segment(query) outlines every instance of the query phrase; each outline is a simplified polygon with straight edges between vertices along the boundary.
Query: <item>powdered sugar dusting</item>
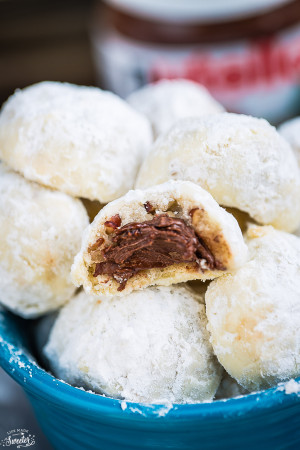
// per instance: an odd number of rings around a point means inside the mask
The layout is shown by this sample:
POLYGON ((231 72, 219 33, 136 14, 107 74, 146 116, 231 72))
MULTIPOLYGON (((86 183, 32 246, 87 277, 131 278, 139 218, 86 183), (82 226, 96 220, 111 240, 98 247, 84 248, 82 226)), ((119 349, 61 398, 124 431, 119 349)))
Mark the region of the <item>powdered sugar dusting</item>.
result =
POLYGON ((94 87, 77 86, 66 83, 43 82, 18 91, 5 103, 0 116, 0 154, 3 160, 30 179, 58 189, 75 196, 106 202, 118 197, 132 187, 136 172, 151 142, 151 130, 146 118, 140 115, 122 100, 113 94, 94 87))
POLYGON ((157 140, 140 169, 136 184, 137 188, 145 188, 173 179, 192 181, 208 191, 220 205, 234 207, 246 212, 259 223, 270 224, 287 231, 294 231, 300 223, 300 204, 298 200, 300 187, 300 175, 295 157, 289 145, 266 120, 243 115, 224 113, 205 117, 183 119, 157 140))
POLYGON ((159 416, 157 417, 162 417, 166 416, 173 407, 173 404, 169 402, 167 402, 164 406, 155 411, 155 413, 159 416))
POLYGON ((162 80, 154 84, 148 85, 131 94, 127 99, 130 105, 140 112, 146 115, 150 121, 152 125, 155 137, 165 132, 179 119, 186 117, 213 114, 224 111, 224 109, 209 93, 205 87, 197 83, 187 80, 162 80))
POLYGON ((271 227, 262 227, 252 226, 248 231, 249 261, 235 272, 212 282, 208 288, 205 295, 207 316, 209 323, 208 327, 211 333, 213 346, 219 360, 226 370, 247 390, 259 390, 274 386, 281 381, 300 376, 300 330, 299 326, 300 320, 300 239, 293 235, 276 230, 271 227))
POLYGON ((55 374, 71 384, 83 386, 96 392, 127 401, 162 404, 198 402, 212 398, 218 386, 222 371, 211 351, 207 332, 204 305, 198 302, 198 295, 186 287, 180 286, 149 288, 121 298, 94 300, 82 292, 62 310, 52 331, 45 352, 55 374))
MULTIPOLYGON (((2 347, 5 352, 8 352, 9 357, 8 361, 10 365, 17 365, 19 369, 31 378, 33 375, 32 369, 32 365, 37 366, 36 362, 32 359, 28 353, 22 349, 16 347, 5 340, 0 336, 0 347, 2 347), (30 362, 26 362, 28 358, 30 362)), ((13 366, 10 370, 13 372, 16 370, 13 366)), ((24 382, 26 382, 26 378, 24 375, 24 382)))
POLYGON ((2 241, 0 266, 1 302, 14 312, 25 317, 34 317, 57 308, 67 301, 74 293, 75 289, 70 278, 70 271, 74 256, 79 249, 84 228, 89 224, 87 214, 81 202, 63 193, 49 189, 27 180, 1 163, 0 168, 0 224, 2 241))
POLYGON ((127 403, 124 401, 122 401, 121 404, 120 402, 121 408, 123 411, 126 410, 127 406, 127 403))
POLYGON ((136 413, 143 416, 146 416, 146 414, 140 409, 136 407, 129 407, 129 408, 132 413, 136 413))
POLYGON ((284 389, 286 394, 295 394, 300 395, 300 382, 298 382, 293 379, 285 383, 285 385, 284 389))

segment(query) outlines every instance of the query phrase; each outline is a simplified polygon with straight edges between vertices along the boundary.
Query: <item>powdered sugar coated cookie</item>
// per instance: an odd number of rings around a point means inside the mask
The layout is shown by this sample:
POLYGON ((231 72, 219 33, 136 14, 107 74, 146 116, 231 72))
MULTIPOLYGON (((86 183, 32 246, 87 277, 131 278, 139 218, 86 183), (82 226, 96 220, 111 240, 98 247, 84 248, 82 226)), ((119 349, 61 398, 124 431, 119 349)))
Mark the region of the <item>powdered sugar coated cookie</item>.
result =
POLYGON ((88 224, 88 216, 81 202, 63 193, 46 188, 27 180, 0 164, 0 230, 1 234, 0 253, 0 278, 1 302, 12 311, 24 317, 35 317, 58 308, 68 300, 75 292, 75 288, 70 279, 70 271, 74 256, 80 248, 81 237, 84 229, 88 224))
POLYGON ((147 119, 135 111, 125 102, 113 94, 94 87, 77 86, 65 83, 49 82, 42 82, 22 90, 16 91, 3 106, 0 116, 0 157, 15 170, 20 172, 27 178, 77 197, 83 197, 105 203, 126 193, 133 185, 137 171, 151 142, 151 129, 147 119))
POLYGON ((300 256, 300 239, 293 235, 267 227, 251 226, 248 231, 247 240, 249 247, 249 260, 243 267, 212 282, 205 293, 206 309, 211 335, 211 340, 215 353, 227 372, 249 391, 267 388, 300 375, 300 256))
POLYGON ((184 286, 150 288, 132 293, 123 298, 104 299, 97 301, 89 297, 83 292, 69 302, 62 310, 53 328, 45 351, 55 375, 69 383, 114 397, 123 398, 128 401, 152 403, 174 402, 179 403, 193 403, 212 399, 221 379, 222 369, 213 354, 206 326, 205 308, 200 296, 184 286))
POLYGON ((169 132, 158 139, 141 167, 136 184, 137 188, 144 188, 175 179, 192 181, 208 191, 218 203, 224 206, 236 208, 247 213, 260 224, 269 224, 287 231, 296 230, 300 223, 300 175, 296 160, 289 145, 266 120, 243 115, 225 113, 201 118, 184 119, 176 124, 169 132))

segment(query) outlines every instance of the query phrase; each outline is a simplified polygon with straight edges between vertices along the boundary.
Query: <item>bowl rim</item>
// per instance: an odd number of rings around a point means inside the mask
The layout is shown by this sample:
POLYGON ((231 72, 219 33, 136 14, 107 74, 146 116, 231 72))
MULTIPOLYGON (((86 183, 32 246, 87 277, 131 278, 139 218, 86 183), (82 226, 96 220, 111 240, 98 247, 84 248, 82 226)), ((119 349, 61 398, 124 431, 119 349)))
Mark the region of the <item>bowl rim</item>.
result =
MULTIPOLYGON (((193 404, 146 404, 117 399, 100 395, 84 389, 72 386, 65 382, 56 378, 38 365, 31 355, 29 351, 22 347, 17 327, 12 326, 14 321, 9 316, 15 317, 9 312, 0 310, 0 366, 30 394, 42 398, 59 408, 68 409, 72 408, 80 409, 80 413, 86 416, 93 416, 100 413, 123 420, 129 420, 133 418, 143 420, 155 419, 176 420, 210 419, 215 420, 219 418, 243 416, 253 413, 264 413, 270 408, 274 409, 289 406, 296 403, 300 403, 300 385, 298 393, 288 394, 285 389, 286 382, 280 383, 275 387, 246 395, 233 398, 193 404)), ((300 377, 295 380, 300 382, 300 377)))

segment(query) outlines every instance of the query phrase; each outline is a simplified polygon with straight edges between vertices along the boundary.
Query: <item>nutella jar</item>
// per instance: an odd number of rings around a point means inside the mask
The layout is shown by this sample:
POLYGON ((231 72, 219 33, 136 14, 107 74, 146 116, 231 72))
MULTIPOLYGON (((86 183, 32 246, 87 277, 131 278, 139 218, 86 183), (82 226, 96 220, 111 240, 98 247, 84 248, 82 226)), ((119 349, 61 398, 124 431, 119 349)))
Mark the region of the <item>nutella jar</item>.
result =
POLYGON ((300 113, 300 0, 112 0, 107 0, 104 8, 96 9, 92 36, 95 58, 102 86, 124 97, 143 85, 161 79, 186 78, 200 83, 207 87, 213 96, 230 111, 249 114, 266 118, 275 123, 300 113))

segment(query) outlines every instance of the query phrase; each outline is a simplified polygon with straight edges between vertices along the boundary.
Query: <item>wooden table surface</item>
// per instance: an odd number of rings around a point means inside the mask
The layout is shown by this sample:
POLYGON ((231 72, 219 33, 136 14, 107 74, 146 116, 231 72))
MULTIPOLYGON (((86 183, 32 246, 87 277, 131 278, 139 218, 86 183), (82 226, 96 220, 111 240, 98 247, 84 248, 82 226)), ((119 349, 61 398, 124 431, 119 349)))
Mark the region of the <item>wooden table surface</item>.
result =
POLYGON ((92 60, 89 36, 89 29, 93 10, 94 0, 0 0, 0 105, 17 87, 24 87, 39 81, 46 80, 67 81, 79 84, 95 84, 95 74, 92 60))

